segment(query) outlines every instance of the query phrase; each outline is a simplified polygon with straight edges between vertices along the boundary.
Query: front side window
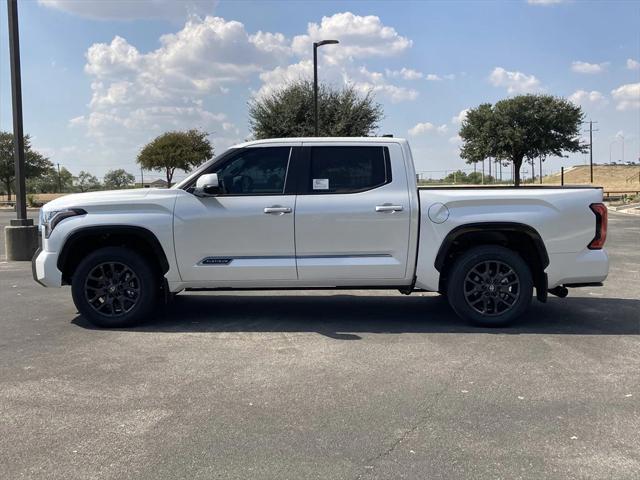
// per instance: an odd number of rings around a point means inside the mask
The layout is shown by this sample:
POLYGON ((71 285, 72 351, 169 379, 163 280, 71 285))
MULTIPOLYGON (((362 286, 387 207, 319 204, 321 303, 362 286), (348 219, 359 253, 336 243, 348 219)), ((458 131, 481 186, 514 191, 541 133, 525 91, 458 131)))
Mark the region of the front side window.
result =
POLYGON ((243 151, 226 163, 216 172, 223 188, 224 194, 239 195, 283 194, 284 190, 286 175, 290 154, 291 147, 263 147, 261 148, 251 148, 243 151))
POLYGON ((355 146, 328 146, 326 147, 312 147, 310 161, 310 175, 308 191, 312 193, 351 193, 368 190, 388 183, 391 179, 390 167, 386 147, 370 146, 365 147, 355 146))

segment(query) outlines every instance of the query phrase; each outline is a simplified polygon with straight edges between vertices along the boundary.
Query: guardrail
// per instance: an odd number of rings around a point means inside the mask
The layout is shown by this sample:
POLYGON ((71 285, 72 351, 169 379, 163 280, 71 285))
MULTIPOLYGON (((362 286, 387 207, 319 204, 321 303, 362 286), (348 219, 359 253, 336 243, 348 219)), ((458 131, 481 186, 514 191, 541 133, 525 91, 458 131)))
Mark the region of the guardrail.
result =
POLYGON ((614 198, 621 198, 627 195, 636 195, 636 196, 640 195, 640 189, 633 190, 613 190, 603 191, 604 200, 608 200, 614 198))

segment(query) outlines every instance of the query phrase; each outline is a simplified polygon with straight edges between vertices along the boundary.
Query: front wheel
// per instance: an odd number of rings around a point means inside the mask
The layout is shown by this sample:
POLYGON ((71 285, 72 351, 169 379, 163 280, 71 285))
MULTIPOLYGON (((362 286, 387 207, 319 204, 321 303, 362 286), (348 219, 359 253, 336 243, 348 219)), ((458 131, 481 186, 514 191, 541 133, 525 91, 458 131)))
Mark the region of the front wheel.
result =
POLYGON ((531 303, 533 288, 532 276, 529 267, 516 252, 500 246, 488 245, 471 249, 459 257, 451 270, 447 287, 447 296, 451 306, 458 316, 481 326, 499 327, 507 325, 525 312, 531 303))
POLYGON ((154 310, 159 290, 159 283, 154 271, 145 259, 130 249, 119 247, 106 247, 94 251, 81 261, 73 275, 72 282, 72 297, 79 312, 90 322, 98 327, 114 328, 127 327, 143 320, 154 310))

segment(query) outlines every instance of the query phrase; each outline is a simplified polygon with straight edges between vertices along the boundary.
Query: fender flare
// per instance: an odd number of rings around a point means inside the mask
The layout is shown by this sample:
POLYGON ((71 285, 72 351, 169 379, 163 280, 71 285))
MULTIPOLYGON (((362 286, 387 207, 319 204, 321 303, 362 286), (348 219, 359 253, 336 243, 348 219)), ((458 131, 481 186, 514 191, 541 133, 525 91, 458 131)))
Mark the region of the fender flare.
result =
POLYGON ((481 222, 461 225, 451 230, 442 242, 435 259, 434 266, 438 272, 442 272, 449 251, 457 239, 464 235, 477 232, 484 233, 488 233, 515 232, 527 235, 532 241, 536 248, 543 270, 549 265, 549 257, 543 240, 537 230, 528 225, 516 222, 481 222))
POLYGON ((128 225, 99 225, 95 226, 82 227, 72 232, 65 240, 57 261, 57 266, 60 271, 63 271, 74 245, 75 245, 84 238, 95 236, 124 235, 129 235, 141 239, 150 246, 155 257, 159 260, 161 269, 165 274, 169 269, 169 263, 165 252, 160 242, 154 233, 143 227, 128 225))

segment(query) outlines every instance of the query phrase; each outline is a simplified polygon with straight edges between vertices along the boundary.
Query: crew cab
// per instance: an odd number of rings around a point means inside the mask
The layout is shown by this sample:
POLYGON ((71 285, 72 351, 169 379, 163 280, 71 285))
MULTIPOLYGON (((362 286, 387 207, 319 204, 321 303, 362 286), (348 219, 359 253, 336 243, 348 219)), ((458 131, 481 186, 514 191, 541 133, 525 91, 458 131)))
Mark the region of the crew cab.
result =
POLYGON ((566 297, 568 287, 602 284, 608 273, 608 258, 604 248, 608 220, 601 189, 588 187, 506 187, 418 188, 410 146, 404 138, 305 138, 260 140, 237 145, 197 169, 181 182, 169 189, 138 189, 68 195, 47 203, 41 210, 42 247, 33 258, 34 280, 47 287, 70 286, 78 311, 91 322, 102 327, 122 327, 146 319, 157 305, 177 292, 190 289, 396 289, 405 294, 423 290, 442 293, 458 316, 480 325, 506 325, 527 310, 534 294, 544 303, 548 293, 566 297))

